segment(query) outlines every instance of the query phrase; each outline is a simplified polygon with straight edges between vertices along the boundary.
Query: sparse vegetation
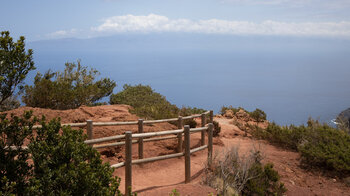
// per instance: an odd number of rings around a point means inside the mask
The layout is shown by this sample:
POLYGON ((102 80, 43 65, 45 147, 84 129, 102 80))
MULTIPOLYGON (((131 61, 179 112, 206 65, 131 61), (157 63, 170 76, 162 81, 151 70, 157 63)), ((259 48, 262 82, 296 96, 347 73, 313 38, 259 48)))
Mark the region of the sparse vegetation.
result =
POLYGON ((333 128, 325 124, 321 124, 316 121, 309 119, 307 126, 296 126, 292 125, 288 127, 282 127, 272 123, 264 130, 257 128, 253 133, 253 135, 259 138, 265 139, 275 144, 291 149, 295 150, 301 153, 302 161, 306 165, 310 167, 316 167, 334 171, 341 175, 350 174, 350 135, 345 132, 345 131, 333 128))
POLYGON ((35 77, 33 86, 25 85, 25 94, 22 98, 23 102, 28 106, 55 109, 70 109, 77 108, 82 105, 91 105, 96 103, 96 102, 104 97, 108 96, 112 93, 116 83, 108 78, 103 78, 97 81, 95 80, 99 74, 98 70, 88 68, 81 65, 79 60, 77 63, 66 63, 64 72, 51 72, 50 70, 43 75, 39 73, 35 77))
POLYGON ((266 164, 265 166, 261 163, 262 157, 260 151, 253 150, 248 157, 240 156, 238 152, 238 147, 234 147, 225 150, 222 154, 215 154, 212 166, 210 167, 206 167, 205 174, 204 183, 218 190, 218 194, 227 195, 282 195, 286 190, 283 184, 279 182, 279 175, 273 168, 273 164, 266 164))
POLYGON ((221 109, 221 115, 224 115, 228 109, 229 110, 232 111, 234 115, 241 110, 243 110, 245 112, 258 123, 263 121, 266 120, 266 114, 263 110, 256 108, 254 111, 250 112, 241 107, 235 108, 231 106, 225 107, 227 106, 223 106, 221 109))
POLYGON ((42 119, 33 118, 31 112, 26 112, 22 117, 12 116, 12 119, 6 119, 4 114, 1 115, 0 122, 1 139, 0 144, 0 175, 1 183, 0 192, 4 194, 33 195, 114 195, 121 195, 118 189, 120 178, 112 176, 114 170, 107 164, 102 164, 99 153, 94 149, 83 142, 86 138, 82 130, 73 130, 69 127, 61 127, 60 122, 55 119, 46 124, 44 116, 42 119), (42 128, 36 130, 34 135, 33 124, 40 121, 42 128), (17 150, 11 150, 6 146, 16 146, 17 150), (29 143, 28 149, 21 148, 25 143, 29 143))
POLYGON ((230 110, 234 113, 232 114, 236 114, 239 110, 243 109, 241 110, 247 111, 245 109, 241 107, 235 108, 234 107, 230 105, 231 106, 225 107, 227 106, 222 106, 221 111, 220 110, 221 115, 224 115, 227 110, 230 110))

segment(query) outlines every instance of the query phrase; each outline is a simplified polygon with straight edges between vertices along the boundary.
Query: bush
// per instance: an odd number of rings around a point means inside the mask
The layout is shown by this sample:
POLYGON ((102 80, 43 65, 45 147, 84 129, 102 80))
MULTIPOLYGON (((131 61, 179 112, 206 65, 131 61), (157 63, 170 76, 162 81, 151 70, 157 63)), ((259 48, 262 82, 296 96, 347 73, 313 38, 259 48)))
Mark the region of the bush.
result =
POLYGON ((195 114, 201 114, 205 112, 206 112, 206 110, 194 107, 193 108, 191 107, 182 106, 181 110, 180 108, 178 114, 180 116, 189 116, 195 114))
POLYGON ((261 128, 255 126, 255 130, 252 133, 254 136, 263 139, 265 139, 272 143, 279 145, 283 147, 289 148, 293 150, 298 150, 298 146, 303 142, 306 135, 307 129, 307 127, 303 126, 299 126, 299 127, 292 125, 288 126, 290 127, 284 126, 280 126, 273 122, 269 124, 265 131, 261 128))
POLYGON ((230 105, 231 106, 225 107, 227 106, 222 106, 221 111, 220 110, 221 115, 224 115, 225 114, 227 110, 230 110, 234 113, 232 114, 236 114, 239 110, 243 109, 241 110, 247 111, 245 109, 241 107, 235 108, 230 105))
POLYGON ((263 111, 257 108, 255 108, 257 109, 252 112, 248 112, 251 118, 252 118, 258 122, 258 123, 262 121, 266 120, 266 113, 263 111))
POLYGON ((197 122, 193 119, 186 119, 188 120, 184 120, 183 125, 189 125, 191 129, 192 128, 196 128, 197 126, 197 122))
POLYGON ((258 195, 262 196, 269 195, 273 196, 277 195, 281 195, 282 196, 286 191, 286 187, 285 189, 284 184, 279 182, 280 178, 277 171, 273 169, 273 165, 272 163, 268 163, 264 166, 260 163, 255 163, 250 169, 249 171, 250 175, 254 176, 258 176, 256 178, 252 178, 248 180, 246 185, 242 191, 242 195, 258 195))
POLYGON ((55 195, 121 195, 118 189, 120 178, 112 176, 114 170, 107 164, 102 164, 99 153, 94 149, 83 142, 86 138, 82 130, 73 130, 69 127, 61 127, 60 122, 55 119, 45 124, 45 117, 39 121, 43 127, 38 129, 34 137, 32 126, 38 119, 32 118, 31 113, 28 112, 21 118, 13 116, 10 120, 5 119, 4 114, 1 118, 1 135, 2 139, 0 144, 1 168, 0 179, 8 179, 6 184, 1 184, 0 192, 5 192, 9 190, 9 185, 15 183, 12 193, 22 195, 44 195, 48 194, 55 195), (5 150, 5 137, 8 145, 20 147, 18 150, 5 150), (24 141, 29 141, 28 150, 21 149, 24 141), (29 164, 29 160, 34 163, 29 164), (31 155, 31 160, 28 156, 31 155))
MULTIPOLYGON (((12 115, 10 119, 6 119, 6 114, 0 114, 0 138, 1 136, 0 145, 0 179, 7 180, 7 184, 8 183, 13 185, 14 194, 19 193, 17 194, 24 193, 28 186, 28 182, 26 179, 30 178, 32 166, 27 162, 29 159, 29 152, 23 149, 24 141, 32 137, 32 127, 36 121, 36 119, 31 119, 32 113, 27 111, 22 117, 22 118, 12 115), (10 150, 5 146, 15 146, 20 147, 16 150, 10 150)), ((6 188, 5 184, 1 183, 0 192, 6 192, 6 188)))
POLYGON ((135 86, 128 85, 124 85, 122 91, 116 94, 112 94, 110 97, 110 104, 124 104, 132 106, 134 108, 130 111, 140 117, 154 119, 161 119, 172 118, 177 117, 178 112, 178 108, 174 105, 167 101, 165 97, 160 94, 156 92, 149 86, 145 86, 140 84, 135 86))
POLYGON ((313 166, 315 166, 330 170, 335 171, 341 174, 350 174, 350 135, 343 131, 332 128, 326 125, 319 125, 317 126, 309 127, 306 137, 306 141, 298 146, 298 150, 300 151, 303 163, 313 166))
POLYGON ((308 126, 300 125, 302 126, 296 126, 292 125, 288 127, 282 127, 272 123, 268 126, 266 130, 256 129, 253 133, 254 136, 270 141, 272 143, 295 150, 301 153, 302 162, 311 167, 317 167, 321 169, 331 170, 336 172, 340 175, 350 174, 350 135, 345 132, 345 131, 333 128, 325 124, 321 125, 316 121, 309 119, 308 126))
POLYGON ((279 182, 279 175, 273 168, 273 164, 268 164, 263 166, 261 162, 262 158, 260 151, 252 151, 248 157, 243 156, 239 156, 238 149, 237 147, 233 147, 220 154, 215 154, 211 167, 206 167, 204 183, 218 190, 218 193, 224 195, 282 195, 286 190, 283 184, 279 182))
POLYGON ((82 105, 89 105, 93 104, 104 97, 110 95, 116 85, 114 81, 110 80, 109 78, 105 78, 95 81, 100 72, 94 69, 87 70, 89 69, 81 65, 79 60, 77 64, 73 63, 66 63, 64 72, 58 72, 52 73, 50 70, 43 75, 39 73, 36 76, 34 82, 34 86, 25 85, 25 94, 22 98, 22 101, 28 106, 55 109, 72 109, 80 107, 82 105))

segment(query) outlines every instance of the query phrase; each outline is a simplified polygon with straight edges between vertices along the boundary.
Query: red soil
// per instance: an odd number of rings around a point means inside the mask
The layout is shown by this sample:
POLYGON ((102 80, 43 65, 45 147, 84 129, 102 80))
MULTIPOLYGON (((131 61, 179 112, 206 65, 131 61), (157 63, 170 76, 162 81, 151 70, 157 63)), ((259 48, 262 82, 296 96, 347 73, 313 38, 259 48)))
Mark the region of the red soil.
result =
MULTIPOLYGON (((214 138, 214 151, 220 151, 226 148, 238 144, 241 154, 248 153, 254 147, 260 149, 263 153, 265 158, 264 161, 273 163, 275 168, 281 176, 281 180, 285 185, 288 190, 286 195, 350 195, 350 187, 345 186, 338 178, 329 178, 321 175, 301 168, 299 161, 300 157, 298 153, 289 151, 273 146, 262 140, 256 140, 249 136, 245 136, 245 133, 232 123, 232 119, 220 117, 215 117, 215 120, 219 122, 222 128, 219 138, 214 138)), ((139 165, 135 165, 132 172, 133 180, 132 184, 134 192, 138 192, 138 195, 169 195, 173 189, 177 189, 180 195, 207 195, 211 193, 216 194, 216 190, 202 184, 203 170, 207 157, 207 150, 194 153, 191 157, 191 171, 192 181, 188 184, 184 184, 184 157, 176 158, 139 165)), ((61 117, 61 123, 67 123, 84 122, 89 119, 97 122, 118 121, 133 121, 138 119, 138 117, 128 112, 129 106, 123 105, 89 107, 82 107, 72 110, 55 110, 24 107, 8 112, 20 115, 26 110, 32 110, 35 116, 45 115, 49 121, 51 118, 61 117)), ((148 142, 144 144, 144 158, 167 154, 175 153, 176 149, 176 139, 153 142, 148 142)), ((111 127, 94 127, 94 138, 98 138, 113 135, 122 134, 127 131, 137 132, 137 126, 113 126, 111 127)), ((124 147, 118 147, 116 148, 109 148, 101 151, 103 161, 113 164, 120 162, 124 160, 124 147)), ((162 123, 144 127, 144 132, 149 132, 176 129, 176 126, 166 123, 162 123)), ((124 192, 124 168, 120 168, 115 170, 114 174, 122 178, 120 189, 124 192)), ((191 135, 191 148, 199 146, 200 133, 191 135)), ((137 144, 133 144, 133 158, 137 160, 137 144)))

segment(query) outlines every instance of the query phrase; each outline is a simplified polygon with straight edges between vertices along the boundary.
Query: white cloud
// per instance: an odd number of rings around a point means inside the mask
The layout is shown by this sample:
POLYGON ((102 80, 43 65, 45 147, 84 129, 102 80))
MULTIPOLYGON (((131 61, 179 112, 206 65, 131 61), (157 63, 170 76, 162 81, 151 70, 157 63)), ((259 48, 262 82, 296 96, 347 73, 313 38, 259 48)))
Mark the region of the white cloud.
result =
POLYGON ((93 37, 117 34, 118 33, 145 33, 168 32, 179 32, 213 34, 244 35, 270 35, 293 36, 312 36, 335 37, 343 37, 350 38, 350 21, 336 22, 306 22, 298 23, 282 22, 269 20, 261 22, 260 23, 247 21, 223 20, 218 19, 200 20, 178 19, 169 19, 168 17, 154 14, 148 14, 150 15, 143 16, 127 15, 110 17, 103 20, 101 25, 94 27, 88 30, 73 29, 65 31, 63 30, 52 33, 48 35, 49 38, 76 37, 93 37))
POLYGON ((207 20, 201 20, 195 21, 187 19, 170 19, 165 16, 151 14, 146 16, 137 16, 131 15, 115 16, 105 19, 101 25, 92 28, 91 30, 97 34, 110 33, 140 32, 144 33, 151 32, 192 32, 196 33, 219 34, 246 35, 282 35, 305 36, 343 36, 350 37, 350 22, 346 21, 342 22, 323 22, 315 23, 311 22, 295 23, 290 23, 274 21, 269 20, 258 23, 246 21, 237 21, 213 19, 207 20))
POLYGON ((75 28, 72 29, 68 30, 62 30, 56 31, 46 35, 47 38, 59 38, 72 37, 78 35, 79 31, 82 31, 75 28))

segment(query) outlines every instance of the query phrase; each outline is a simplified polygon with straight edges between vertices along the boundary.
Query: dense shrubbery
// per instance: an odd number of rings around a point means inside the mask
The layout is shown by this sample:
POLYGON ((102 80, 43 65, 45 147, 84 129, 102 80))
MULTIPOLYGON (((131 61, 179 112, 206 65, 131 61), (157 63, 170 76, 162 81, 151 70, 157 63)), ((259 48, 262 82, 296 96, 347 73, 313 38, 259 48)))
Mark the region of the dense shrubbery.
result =
POLYGON ((309 166, 315 166, 326 169, 335 171, 341 174, 350 174, 350 135, 341 130, 333 128, 325 124, 321 125, 316 121, 310 119, 307 126, 296 126, 292 125, 288 127, 282 127, 272 123, 268 126, 266 130, 256 129, 253 134, 254 135, 260 138, 266 139, 273 143, 301 152, 302 161, 309 166))
POLYGON ((71 109, 76 108, 82 105, 89 105, 93 104, 102 98, 111 94, 116 85, 114 81, 110 80, 109 78, 105 78, 95 81, 100 72, 94 69, 87 70, 89 69, 81 65, 79 60, 77 64, 73 63, 66 63, 64 72, 58 72, 52 73, 50 70, 43 75, 39 73, 36 76, 34 82, 34 86, 25 85, 25 94, 22 98, 23 101, 27 106, 56 109, 71 109))
POLYGON ((84 143, 85 137, 82 130, 73 130, 69 127, 61 127, 60 122, 55 120, 45 124, 45 118, 39 120, 42 127, 36 131, 35 137, 32 127, 38 120, 32 117, 31 113, 27 111, 22 118, 12 116, 11 120, 6 119, 5 115, 1 115, 0 122, 1 141, 0 142, 0 176, 1 182, 0 193, 5 194, 11 193, 22 195, 109 195, 121 194, 118 189, 120 179, 112 177, 113 169, 107 164, 102 164, 99 153, 94 149, 84 143), (5 146, 17 146, 18 150, 10 150, 5 146), (27 150, 20 147, 25 143, 29 143, 27 150))
POLYGON ((283 184, 279 182, 279 176, 277 171, 273 170, 273 165, 269 163, 264 166, 261 162, 262 157, 259 151, 252 151, 248 157, 243 156, 239 156, 238 149, 239 148, 233 147, 225 151, 221 154, 215 154, 213 161, 212 166, 206 168, 204 183, 218 190, 218 193, 224 195, 282 195, 286 190, 283 184))

